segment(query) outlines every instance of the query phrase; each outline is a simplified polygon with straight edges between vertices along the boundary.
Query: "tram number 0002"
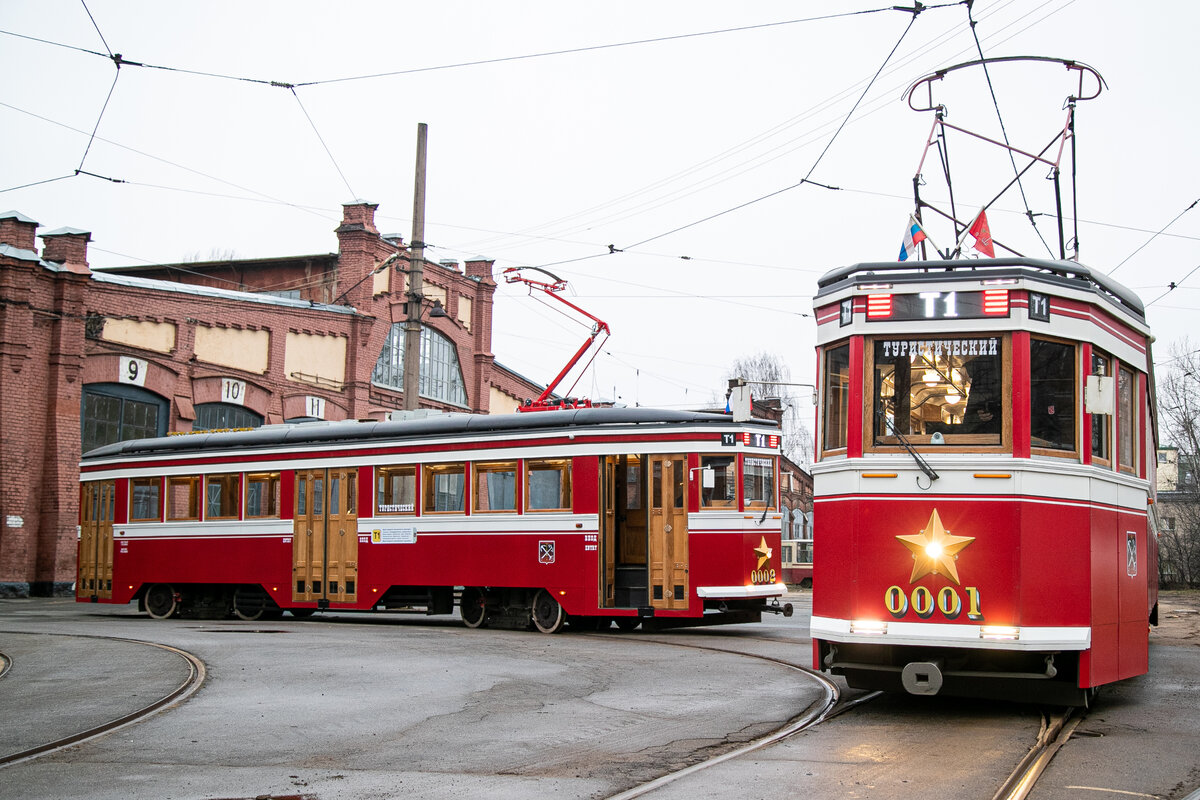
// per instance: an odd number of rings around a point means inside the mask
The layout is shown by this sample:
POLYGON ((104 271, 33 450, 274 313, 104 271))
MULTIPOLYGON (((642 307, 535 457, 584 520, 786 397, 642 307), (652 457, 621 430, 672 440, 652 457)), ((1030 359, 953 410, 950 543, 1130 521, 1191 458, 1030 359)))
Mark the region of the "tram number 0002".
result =
POLYGON ((753 584, 772 584, 776 583, 776 571, 773 569, 757 569, 751 571, 751 580, 753 584))
MULTIPOLYGON (((924 586, 916 586, 908 595, 901 587, 894 585, 886 589, 884 601, 886 609, 895 619, 902 619, 910 609, 921 619, 929 619, 936 611, 940 611, 945 618, 951 620, 957 619, 964 611, 964 598, 952 587, 946 586, 937 591, 936 596, 933 591, 924 586)), ((984 617, 981 612, 980 595, 978 587, 965 587, 967 618, 974 621, 982 621, 984 617)))

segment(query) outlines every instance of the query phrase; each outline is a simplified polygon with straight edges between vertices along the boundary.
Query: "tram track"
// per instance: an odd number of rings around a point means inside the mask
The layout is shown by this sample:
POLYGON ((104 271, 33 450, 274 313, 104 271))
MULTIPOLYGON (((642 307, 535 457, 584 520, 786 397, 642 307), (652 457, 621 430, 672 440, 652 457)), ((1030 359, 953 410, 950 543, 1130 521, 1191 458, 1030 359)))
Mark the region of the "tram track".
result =
POLYGON ((1074 715, 1075 709, 1066 709, 1042 712, 1042 722, 1036 743, 1022 759, 1012 773, 993 797, 993 800, 1025 800, 1036 785, 1037 781, 1058 751, 1070 738, 1072 734, 1084 717, 1074 715))
MULTIPOLYGON (((666 774, 611 796, 607 800, 632 800, 701 771, 741 757, 781 741, 817 725, 839 711, 840 688, 828 677, 781 658, 720 647, 683 642, 656 637, 625 637, 627 641, 736 655, 776 664, 803 674, 821 685, 824 690, 822 697, 811 704, 780 728, 757 739, 703 761, 666 774)), ((780 644, 777 640, 748 637, 755 640, 780 644)), ((854 706, 864 702, 865 698, 855 698, 854 706)), ((605 634, 587 634, 588 638, 605 634)))
MULTIPOLYGON (((111 641, 154 647, 171 653, 182 659, 188 665, 188 675, 176 688, 164 696, 138 709, 96 726, 36 746, 0 756, 0 768, 42 756, 104 735, 142 720, 167 707, 188 697, 200 688, 206 678, 206 669, 202 660, 193 654, 179 648, 159 643, 121 637, 94 636, 79 634, 42 634, 52 636, 69 636, 75 638, 111 641)), ((17 663, 5 656, 0 661, 3 666, 0 677, 7 676, 17 663)), ((27 631, 0 631, 0 633, 27 634, 27 631)))

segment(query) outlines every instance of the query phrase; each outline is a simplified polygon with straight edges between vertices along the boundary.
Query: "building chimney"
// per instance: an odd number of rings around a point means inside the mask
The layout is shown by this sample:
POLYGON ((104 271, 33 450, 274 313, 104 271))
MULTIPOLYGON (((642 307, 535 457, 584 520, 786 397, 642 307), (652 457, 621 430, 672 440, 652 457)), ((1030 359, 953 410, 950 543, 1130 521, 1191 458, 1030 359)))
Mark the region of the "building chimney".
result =
POLYGON ((469 260, 465 262, 465 274, 469 277, 475 277, 490 280, 492 279, 492 269, 494 264, 494 260, 469 260))
POLYGON ((36 232, 38 225, 36 221, 16 211, 8 211, 0 215, 0 244, 4 244, 20 250, 36 251, 36 232))
POLYGON ((91 236, 90 232, 72 228, 64 227, 41 235, 44 245, 42 258, 46 261, 62 264, 76 272, 90 273, 87 260, 87 246, 91 236))
POLYGON ((374 224, 374 214, 379 205, 357 200, 355 203, 343 205, 343 223, 334 231, 339 234, 350 231, 363 231, 379 236, 374 224))

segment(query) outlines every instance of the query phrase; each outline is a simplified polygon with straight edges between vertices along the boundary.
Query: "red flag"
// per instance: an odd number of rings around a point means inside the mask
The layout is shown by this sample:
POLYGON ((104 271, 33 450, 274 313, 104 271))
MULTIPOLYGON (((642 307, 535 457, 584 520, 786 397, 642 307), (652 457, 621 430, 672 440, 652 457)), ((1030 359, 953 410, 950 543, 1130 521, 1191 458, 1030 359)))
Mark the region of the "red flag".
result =
POLYGON ((991 258, 995 258, 995 254, 990 230, 984 209, 982 209, 968 230, 968 233, 975 238, 974 249, 991 258))

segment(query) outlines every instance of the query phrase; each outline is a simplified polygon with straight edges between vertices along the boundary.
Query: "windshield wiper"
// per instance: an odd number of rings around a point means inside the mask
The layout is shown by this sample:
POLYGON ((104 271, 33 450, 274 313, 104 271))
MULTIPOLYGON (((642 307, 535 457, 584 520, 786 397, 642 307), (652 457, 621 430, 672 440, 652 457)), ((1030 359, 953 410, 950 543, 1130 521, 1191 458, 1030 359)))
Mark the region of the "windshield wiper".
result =
POLYGON ((892 421, 886 417, 881 408, 877 413, 878 417, 883 420, 886 426, 904 449, 908 452, 922 472, 928 477, 931 483, 940 477, 937 473, 913 447, 909 441, 896 429, 892 421))

